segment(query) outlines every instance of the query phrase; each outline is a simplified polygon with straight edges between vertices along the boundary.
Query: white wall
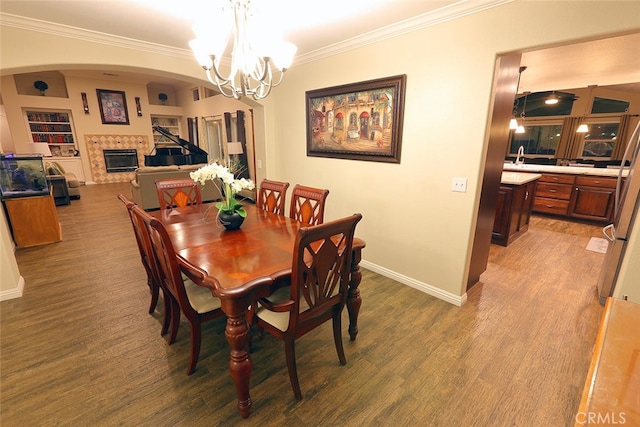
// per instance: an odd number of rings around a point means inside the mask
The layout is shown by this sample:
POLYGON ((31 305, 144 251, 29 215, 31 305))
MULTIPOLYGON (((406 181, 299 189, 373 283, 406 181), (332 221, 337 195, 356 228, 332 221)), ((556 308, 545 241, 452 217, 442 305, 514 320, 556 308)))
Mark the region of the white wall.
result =
POLYGON ((445 298, 464 295, 474 226, 481 186, 482 160, 496 55, 633 27, 638 28, 640 3, 584 2, 515 2, 480 13, 434 26, 291 69, 271 101, 275 112, 267 123, 278 146, 268 147, 283 179, 331 189, 326 214, 330 219, 356 212, 364 214, 357 233, 367 242, 364 265, 445 298), (398 74, 408 75, 401 165, 305 157, 305 91, 398 74), (468 177, 468 193, 452 193, 450 189, 452 177, 468 177), (533 31, 528 31, 524 21, 538 23, 533 31))
MULTIPOLYGON (((640 2, 585 1, 561 2, 517 1, 473 15, 443 23, 321 60, 292 67, 281 85, 264 101, 263 115, 256 119, 257 156, 266 164, 265 176, 330 189, 326 214, 328 220, 360 211, 365 217, 358 227, 358 235, 367 241, 364 265, 455 303, 464 302, 467 272, 480 193, 487 124, 496 56, 500 54, 597 37, 639 28, 640 2), (401 165, 306 157, 305 91, 388 76, 408 74, 401 165), (453 176, 468 177, 468 193, 451 193, 450 186, 453 176), (527 31, 526 21, 536 23, 535 30, 527 31)), ((202 71, 188 53, 168 55, 84 42, 53 35, 2 27, 2 74, 31 71, 35 68, 92 66, 96 68, 154 69, 159 73, 175 73, 202 85, 202 71), (44 50, 37 48, 44 45, 52 47, 44 50), (11 44, 5 40, 21 40, 11 44)))
POLYGON ((13 141, 8 121, 7 119, 4 105, 2 104, 0 107, 0 152, 7 152, 12 151, 13 145, 13 141))
POLYGON ((6 219, 4 213, 0 217, 0 301, 14 298, 22 296, 24 284, 24 280, 20 274, 19 269, 14 254, 14 246, 6 219))

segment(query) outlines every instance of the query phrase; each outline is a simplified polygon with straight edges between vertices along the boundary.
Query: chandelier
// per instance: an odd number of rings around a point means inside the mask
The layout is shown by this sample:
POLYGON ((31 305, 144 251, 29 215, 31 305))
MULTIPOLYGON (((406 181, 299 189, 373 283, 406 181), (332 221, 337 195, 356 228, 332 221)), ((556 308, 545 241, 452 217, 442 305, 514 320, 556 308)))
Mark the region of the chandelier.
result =
POLYGON ((234 18, 204 25, 200 24, 194 25, 193 30, 196 38, 189 43, 197 61, 203 68, 209 81, 226 97, 238 99, 244 96, 252 96, 256 101, 269 95, 271 89, 281 83, 285 72, 293 60, 297 48, 293 44, 282 41, 269 41, 269 31, 258 33, 256 28, 251 27, 254 21, 249 9, 250 0, 228 0, 228 4, 221 9, 226 17, 230 12, 234 18), (227 61, 222 61, 222 56, 229 47, 229 36, 233 34, 230 65, 227 61), (225 74, 222 65, 228 70, 225 74))

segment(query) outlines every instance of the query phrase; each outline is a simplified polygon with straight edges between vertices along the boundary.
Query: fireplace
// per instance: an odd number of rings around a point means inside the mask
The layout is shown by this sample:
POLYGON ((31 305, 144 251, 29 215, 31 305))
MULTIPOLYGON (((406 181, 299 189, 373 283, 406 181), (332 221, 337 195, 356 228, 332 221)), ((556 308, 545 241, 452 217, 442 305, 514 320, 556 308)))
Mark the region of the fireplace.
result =
POLYGON ((106 173, 114 173, 135 171, 138 167, 138 158, 136 149, 104 149, 103 151, 106 169, 106 173))

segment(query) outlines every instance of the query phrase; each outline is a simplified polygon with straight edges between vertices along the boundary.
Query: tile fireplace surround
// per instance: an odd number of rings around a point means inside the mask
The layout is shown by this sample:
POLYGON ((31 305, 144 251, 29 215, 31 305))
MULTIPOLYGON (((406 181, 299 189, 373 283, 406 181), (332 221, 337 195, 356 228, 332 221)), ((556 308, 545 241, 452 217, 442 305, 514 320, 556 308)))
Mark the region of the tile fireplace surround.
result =
POLYGON ((107 173, 103 152, 104 150, 125 149, 136 149, 139 167, 144 166, 144 155, 150 153, 149 139, 147 135, 85 135, 85 142, 87 149, 89 161, 94 182, 99 184, 104 183, 128 182, 135 178, 135 171, 125 172, 107 173))

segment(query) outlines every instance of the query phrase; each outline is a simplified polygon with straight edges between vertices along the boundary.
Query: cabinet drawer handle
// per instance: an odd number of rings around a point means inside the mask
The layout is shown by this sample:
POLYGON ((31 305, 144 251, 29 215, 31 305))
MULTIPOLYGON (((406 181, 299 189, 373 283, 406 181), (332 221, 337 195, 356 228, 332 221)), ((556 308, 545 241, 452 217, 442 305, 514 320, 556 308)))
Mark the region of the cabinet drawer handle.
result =
POLYGON ((553 177, 551 178, 555 181, 558 181, 558 178, 557 177, 553 177))
POLYGON ((593 182, 596 184, 599 184, 600 182, 601 181, 597 180, 593 182))
POLYGON ((552 208, 554 206, 550 205, 544 205, 548 208, 552 208))
POLYGON ((558 191, 554 189, 550 189, 549 192, 554 193, 556 193, 558 191))

